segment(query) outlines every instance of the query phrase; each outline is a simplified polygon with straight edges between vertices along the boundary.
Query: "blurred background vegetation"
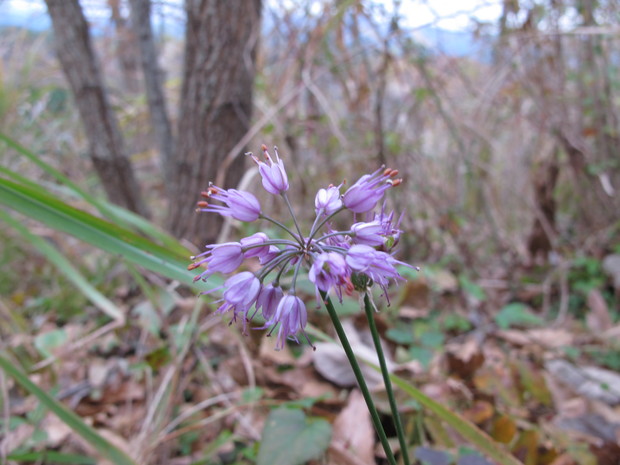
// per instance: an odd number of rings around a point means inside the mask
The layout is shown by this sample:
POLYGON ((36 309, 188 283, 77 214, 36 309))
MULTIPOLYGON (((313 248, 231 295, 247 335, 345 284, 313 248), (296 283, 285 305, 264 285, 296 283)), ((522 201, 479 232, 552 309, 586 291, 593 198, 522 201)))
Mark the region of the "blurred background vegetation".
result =
MULTIPOLYGON (((182 262, 212 240, 232 240, 252 232, 245 226, 193 214, 194 204, 209 181, 259 192, 257 173, 243 152, 277 144, 292 179, 292 202, 304 221, 312 222, 314 192, 329 183, 351 182, 382 165, 398 169, 405 182, 390 194, 389 207, 404 212, 398 258, 424 269, 394 291, 393 305, 378 315, 387 344, 406 378, 474 422, 526 464, 619 463, 620 383, 613 372, 620 370, 620 53, 620 5, 610 0, 513 0, 472 2, 471 9, 415 22, 420 7, 432 12, 436 1, 311 0, 232 2, 214 9, 209 1, 112 0, 17 2, 5 0, 0 5, 4 23, 0 30, 0 178, 7 181, 0 193, 0 350, 3 355, 139 463, 282 463, 258 454, 263 425, 271 407, 285 403, 331 422, 334 432, 326 456, 329 463, 347 463, 335 437, 349 395, 303 347, 273 354, 259 330, 244 338, 212 316, 213 304, 195 298, 182 262), (65 44, 69 57, 62 61, 62 31, 80 31, 80 13, 87 36, 65 44), (80 223, 68 229, 48 220, 51 211, 80 223), (161 272, 139 249, 173 265, 161 272), (17 202, 19 198, 37 199, 46 211, 17 202), (89 65, 95 66, 80 80, 71 70, 89 65), (588 381, 609 396, 578 388, 588 381), (45 6, 61 15, 52 25, 45 6), (89 227, 108 235, 93 239, 89 227), (66 205, 93 215, 82 218, 66 205), (461 19, 458 30, 446 20, 461 19), (124 207, 149 219, 144 223, 124 207), (112 243, 122 237, 129 246, 112 243)), ((0 379, 2 405, 0 463, 96 463, 97 454, 40 403, 5 373, 0 379)), ((406 420, 420 463, 465 463, 471 452, 414 402, 406 407, 406 420)), ((318 332, 331 333, 324 314, 311 317, 318 332)), ((356 322, 355 301, 342 310, 356 322)), ((266 208, 279 212, 264 196, 266 208)))

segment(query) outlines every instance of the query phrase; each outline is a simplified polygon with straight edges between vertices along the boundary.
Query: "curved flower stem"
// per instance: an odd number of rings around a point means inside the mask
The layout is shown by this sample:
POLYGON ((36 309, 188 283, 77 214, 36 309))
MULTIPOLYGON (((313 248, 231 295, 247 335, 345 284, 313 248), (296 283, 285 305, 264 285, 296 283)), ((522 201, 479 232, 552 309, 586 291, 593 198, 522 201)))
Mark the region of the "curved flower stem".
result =
POLYGON ((321 223, 317 226, 316 223, 316 219, 313 225, 313 228, 307 240, 307 243, 310 244, 313 238, 320 229, 332 218, 342 211, 346 209, 346 207, 342 206, 331 214, 324 218, 321 223))
POLYGON ((295 226, 299 235, 300 240, 303 242, 303 235, 301 230, 297 222, 297 220, 293 209, 291 205, 287 195, 283 192, 281 195, 283 199, 284 199, 292 218, 295 226))
POLYGON ((364 294, 364 305, 369 327, 378 358, 392 414, 400 445, 402 457, 405 465, 410 465, 410 460, 406 441, 405 439, 404 430, 396 402, 384 354, 381 344, 379 335, 374 318, 374 308, 370 300, 368 293, 364 294))
POLYGON ((303 249, 304 245, 303 238, 301 237, 301 233, 299 236, 292 231, 286 226, 282 223, 266 215, 262 214, 260 214, 259 218, 266 220, 274 224, 287 232, 294 238, 295 238, 296 241, 303 249))
POLYGON ((383 447, 390 465, 396 465, 396 461, 390 446, 386 435, 380 420, 379 415, 371 396, 354 353, 331 300, 324 291, 320 291, 321 296, 350 364, 354 372, 356 379, 361 390, 371 416, 372 421, 383 447))

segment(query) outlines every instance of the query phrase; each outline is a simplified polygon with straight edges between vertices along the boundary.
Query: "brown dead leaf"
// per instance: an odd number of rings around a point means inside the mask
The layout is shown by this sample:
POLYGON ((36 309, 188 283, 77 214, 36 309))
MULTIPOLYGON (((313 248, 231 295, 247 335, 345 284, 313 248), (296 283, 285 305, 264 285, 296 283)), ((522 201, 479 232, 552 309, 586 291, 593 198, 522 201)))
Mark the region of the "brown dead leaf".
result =
POLYGON ((422 278, 414 281, 407 281, 402 292, 402 299, 400 303, 402 305, 421 309, 425 309, 429 307, 429 303, 431 290, 429 284, 426 279, 422 278))
POLYGON ((409 306, 401 306, 398 311, 399 317, 406 319, 412 319, 410 320, 425 318, 430 314, 430 308, 422 309, 417 308, 409 306))
POLYGON ((612 321, 607 304, 601 293, 598 289, 591 289, 587 297, 587 302, 590 310, 586 316, 586 322, 589 328, 594 334, 598 334, 611 328, 613 324, 612 321))
POLYGON ((574 344, 574 334, 565 329, 547 328, 538 328, 527 330, 526 333, 532 342, 536 343, 548 349, 553 349, 565 346, 569 346, 574 344))
POLYGON ((143 385, 131 379, 130 379, 117 386, 111 386, 104 391, 102 402, 109 404, 123 403, 141 401, 145 398, 145 389, 143 385))
MULTIPOLYGON (((96 430, 97 433, 113 445, 130 457, 135 458, 137 453, 139 452, 136 448, 131 446, 129 442, 114 432, 108 429, 102 428, 96 430)), ((73 435, 72 437, 88 455, 96 457, 100 456, 99 452, 87 441, 78 435, 73 435)), ((97 463, 100 465, 116 465, 106 459, 100 459, 97 463)))
POLYGON ((72 433, 72 429, 55 415, 50 414, 45 417, 41 427, 47 433, 47 445, 53 448, 59 447, 67 438, 72 433))
POLYGON ((430 282, 432 287, 437 291, 442 293, 447 292, 456 292, 459 286, 458 281, 455 275, 449 271, 444 269, 440 269, 434 273, 428 278, 430 282))
POLYGON ((463 416, 475 424, 480 425, 490 419, 493 415, 495 410, 492 404, 486 401, 480 400, 476 400, 471 408, 466 409, 462 412, 463 416))
POLYGON ((259 360, 277 365, 295 365, 296 361, 289 348, 285 345, 282 350, 275 350, 277 342, 277 338, 273 337, 262 337, 259 350, 259 360))
POLYGON ((302 385, 299 391, 299 395, 303 398, 316 398, 320 397, 333 398, 337 397, 338 391, 331 383, 327 383, 316 379, 310 379, 302 385))
POLYGON ((603 338, 608 340, 610 341, 614 341, 620 339, 620 325, 616 325, 611 328, 603 333, 603 338))
POLYGON ((569 454, 565 453, 566 454, 562 454, 555 459, 548 465, 578 465, 577 463, 569 454))
POLYGON ((514 437, 517 433, 517 426, 510 416, 502 414, 493 421, 491 432, 491 436, 497 441, 506 444, 510 443, 514 437))
POLYGON ((32 437, 34 430, 34 426, 26 423, 22 423, 15 428, 8 432, 8 433, 2 442, 3 449, 10 453, 18 447, 26 440, 32 437))
POLYGON ((332 440, 330 446, 330 464, 341 464, 345 463, 373 465, 375 461, 374 456, 374 431, 368 411, 361 393, 358 389, 354 389, 349 396, 347 405, 340 413, 334 422, 332 440))
POLYGON ((447 346, 446 359, 449 374, 454 374, 465 380, 471 378, 478 368, 482 366, 484 362, 484 356, 475 338, 471 338, 463 344, 451 344, 447 346))
POLYGON ((561 359, 547 361, 544 366, 551 374, 563 384, 571 388, 574 392, 594 400, 599 400, 608 404, 613 405, 620 403, 620 375, 614 372, 600 368, 591 366, 587 367, 579 367, 561 359))
MULTIPOLYGON (((332 343, 316 343, 316 351, 312 353, 315 368, 324 378, 341 387, 355 386, 357 383, 352 369, 342 346, 332 343)), ((369 345, 365 340, 371 337, 359 330, 355 326, 350 320, 344 320, 343 326, 348 336, 352 349, 358 357, 368 360, 377 365, 379 364, 376 351, 371 341, 369 345)), ((383 384, 382 375, 366 364, 361 364, 361 370, 370 389, 383 384)), ((388 371, 393 372, 395 365, 387 350, 385 355, 388 371)), ((384 342, 382 347, 386 347, 384 342)))
POLYGON ((558 328, 535 328, 527 330, 497 330, 494 334, 498 337, 514 345, 524 347, 534 344, 547 349, 554 349, 574 344, 574 335, 569 330, 558 328))
POLYGON ((526 346, 531 343, 531 339, 526 332, 518 330, 497 330, 494 334, 498 337, 514 345, 521 346, 526 346))
POLYGON ((616 292, 620 292, 620 254, 612 254, 607 256, 603 259, 602 266, 604 271, 613 279, 614 285, 616 292))
POLYGON ((534 464, 538 463, 539 447, 538 447, 540 439, 538 431, 533 430, 527 430, 522 432, 516 442, 513 446, 512 451, 516 457, 524 463, 530 464, 534 464))
POLYGON ((88 378, 90 385, 94 388, 99 388, 103 387, 110 372, 116 368, 113 360, 93 359, 89 361, 88 368, 88 378))

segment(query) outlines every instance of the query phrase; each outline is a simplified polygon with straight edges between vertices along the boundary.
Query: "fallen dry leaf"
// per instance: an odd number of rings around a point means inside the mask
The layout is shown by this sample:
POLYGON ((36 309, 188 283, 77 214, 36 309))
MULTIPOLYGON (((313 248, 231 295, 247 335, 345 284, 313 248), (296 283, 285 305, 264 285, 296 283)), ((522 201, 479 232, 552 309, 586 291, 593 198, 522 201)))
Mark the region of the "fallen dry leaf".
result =
POLYGON ((587 300, 589 311, 586 316, 586 322, 591 331, 595 334, 597 334, 610 329, 613 325, 608 306, 604 298, 599 289, 595 288, 588 293, 587 300))
POLYGON ((466 409, 462 412, 463 416, 475 424, 480 425, 490 419, 494 414, 495 410, 492 404, 486 401, 480 400, 476 400, 471 408, 466 409))
POLYGON ((574 334, 565 329, 557 328, 537 328, 528 330, 526 332, 532 342, 538 344, 547 349, 554 349, 572 345, 574 344, 574 334))
POLYGON ((545 367, 548 371, 562 383, 570 387, 573 391, 590 399, 599 400, 608 404, 613 405, 620 403, 620 376, 616 373, 596 367, 578 367, 562 359, 557 359, 546 362, 545 367))
POLYGON ((277 339, 276 337, 263 337, 261 339, 259 351, 259 360, 277 365, 295 365, 296 361, 295 357, 292 354, 288 346, 285 345, 283 349, 279 350, 275 350, 277 339))
POLYGON ((448 367, 448 373, 456 375, 462 379, 470 379, 474 374, 483 364, 485 359, 478 343, 475 338, 471 338, 462 344, 458 344, 452 343, 447 346, 446 357, 446 362, 448 367))
POLYGON ((511 417, 505 414, 502 414, 493 421, 493 423, 490 434, 496 441, 506 444, 510 443, 517 433, 517 426, 515 422, 511 417))
MULTIPOLYGON (((354 374, 342 346, 332 343, 317 343, 313 356, 314 365, 316 369, 323 377, 337 385, 343 387, 350 387, 357 384, 354 374)), ((353 324, 350 320, 346 320, 342 323, 346 332, 353 350, 358 357, 371 361, 377 365, 379 364, 375 349, 363 342, 366 337, 353 324)), ((361 362, 361 370, 370 389, 383 383, 382 375, 371 367, 361 362)), ((386 343, 383 344, 388 371, 392 372, 395 366, 386 349, 386 343)))
MULTIPOLYGON (((330 446, 338 456, 352 456, 356 459, 350 461, 350 463, 364 464, 371 465, 375 463, 374 454, 375 433, 371 422, 371 418, 362 395, 358 389, 353 389, 349 395, 347 405, 336 418, 333 424, 333 429, 332 440, 330 446)), ((330 461, 330 463, 336 464, 343 463, 339 461, 330 461)))
POLYGON ((548 465, 578 465, 576 461, 568 454, 562 454, 555 459, 548 465))
POLYGON ((59 419, 56 415, 48 414, 42 423, 41 428, 47 433, 47 445, 53 448, 59 447, 73 431, 66 423, 59 419))

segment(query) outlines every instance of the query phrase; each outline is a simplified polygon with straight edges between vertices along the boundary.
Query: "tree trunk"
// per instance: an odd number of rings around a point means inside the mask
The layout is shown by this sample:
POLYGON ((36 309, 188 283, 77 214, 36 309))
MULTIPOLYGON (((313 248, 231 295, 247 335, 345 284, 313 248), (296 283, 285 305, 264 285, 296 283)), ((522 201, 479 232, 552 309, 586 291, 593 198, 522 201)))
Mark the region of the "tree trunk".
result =
POLYGON ((115 55, 116 55, 126 91, 132 94, 136 94, 139 90, 139 73, 138 54, 135 37, 132 31, 128 26, 126 17, 123 14, 120 0, 107 0, 108 6, 110 8, 111 18, 115 31, 114 39, 115 55))
POLYGON ((160 153, 161 165, 166 187, 169 186, 170 164, 173 154, 174 142, 163 89, 163 73, 158 64, 157 53, 151 25, 151 0, 130 0, 132 26, 137 36, 140 49, 141 66, 143 71, 150 118, 153 131, 160 153))
POLYGON ((123 139, 118 125, 108 101, 101 77, 100 69, 91 44, 88 27, 78 0, 45 0, 52 20, 58 56, 65 75, 72 90, 89 144, 90 157, 106 192, 110 200, 133 211, 146 216, 148 212, 141 198, 138 185, 123 145, 123 139))
MULTIPOLYGON (((169 228, 178 237, 183 237, 198 243, 215 240, 222 222, 217 215, 195 214, 195 205, 201 191, 207 187, 209 181, 215 180, 221 161, 249 129, 252 109, 252 91, 255 68, 256 47, 260 29, 261 0, 186 0, 187 17, 183 84, 180 102, 180 113, 175 154, 171 167, 169 228)), ((224 188, 235 187, 242 177, 245 159, 240 152, 224 177, 224 188)))

